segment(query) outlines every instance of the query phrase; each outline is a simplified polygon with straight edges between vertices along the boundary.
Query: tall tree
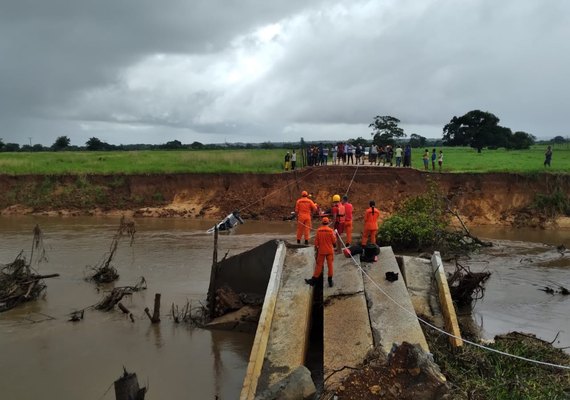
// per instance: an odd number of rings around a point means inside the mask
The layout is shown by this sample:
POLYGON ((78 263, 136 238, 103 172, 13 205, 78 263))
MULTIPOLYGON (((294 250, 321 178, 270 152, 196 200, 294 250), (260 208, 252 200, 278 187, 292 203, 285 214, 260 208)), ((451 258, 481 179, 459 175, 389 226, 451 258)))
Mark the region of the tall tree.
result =
POLYGON ((454 116, 449 123, 444 126, 443 131, 443 140, 445 145, 452 146, 470 146, 477 149, 480 153, 482 148, 487 146, 506 147, 512 133, 510 129, 498 125, 500 120, 494 114, 477 110, 473 110, 460 117, 454 116))
POLYGON ((379 145, 384 145, 389 144, 393 145, 395 143, 394 138, 398 138, 405 137, 406 135, 403 129, 398 126, 400 120, 394 117, 390 116, 376 116, 373 122, 368 126, 374 129, 371 134, 373 137, 373 143, 379 145))
POLYGON ((415 134, 411 134, 409 142, 409 145, 413 148, 421 147, 425 147, 428 140, 424 137, 414 133, 415 134))
MULTIPOLYGON (((562 144, 566 142, 566 139, 563 137, 559 135, 557 136, 555 136, 552 140, 553 143, 558 144, 562 144)), ((1 138, 0 140, 0 149, 1 147, 1 138)))
POLYGON ((0 152, 5 145, 2 138, 0 138, 0 152))
POLYGON ((89 151, 98 151, 105 150, 106 146, 106 144, 96 137, 92 137, 85 143, 86 145, 86 149, 89 151))
POLYGON ((516 131, 512 136, 509 141, 507 148, 514 149, 529 149, 535 142, 536 138, 532 135, 521 131, 516 131))
POLYGON ((70 144, 70 139, 66 136, 61 136, 56 139, 56 140, 51 147, 53 151, 57 151, 66 149, 70 144))

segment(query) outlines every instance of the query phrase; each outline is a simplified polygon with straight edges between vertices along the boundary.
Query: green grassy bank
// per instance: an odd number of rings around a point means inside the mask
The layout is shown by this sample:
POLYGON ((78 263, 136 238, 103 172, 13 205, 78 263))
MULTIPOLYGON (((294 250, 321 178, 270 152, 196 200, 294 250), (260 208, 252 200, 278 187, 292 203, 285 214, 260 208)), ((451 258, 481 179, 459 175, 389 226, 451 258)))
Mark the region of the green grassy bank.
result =
MULTIPOLYGON (((198 173, 275 173, 283 170, 284 149, 248 149, 246 150, 182 150, 178 151, 78 152, 0 153, 0 174, 18 175, 29 174, 57 175, 62 174, 110 174, 119 173, 123 174, 198 173)), ((546 170, 543 165, 545 146, 535 146, 528 150, 508 151, 504 149, 492 150, 484 150, 481 154, 470 148, 443 148, 444 156, 443 172, 508 172, 531 173, 542 172, 546 170)), ((570 148, 566 145, 554 146, 552 166, 548 171, 560 173, 570 172, 570 148)), ((413 167, 423 169, 422 158, 423 149, 414 149, 412 156, 413 167)))

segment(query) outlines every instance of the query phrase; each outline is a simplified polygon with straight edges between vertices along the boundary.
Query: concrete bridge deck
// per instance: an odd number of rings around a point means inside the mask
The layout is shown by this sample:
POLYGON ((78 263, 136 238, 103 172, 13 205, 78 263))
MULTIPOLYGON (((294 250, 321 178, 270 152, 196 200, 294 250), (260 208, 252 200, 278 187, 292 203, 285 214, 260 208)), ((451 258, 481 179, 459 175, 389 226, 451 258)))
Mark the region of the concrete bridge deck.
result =
MULTIPOLYGON (((322 293, 323 317, 322 335, 323 339, 323 376, 327 389, 335 388, 350 371, 338 371, 345 366, 355 367, 362 363, 370 350, 379 348, 388 355, 394 343, 407 342, 420 345, 425 351, 430 352, 415 313, 414 303, 423 304, 433 300, 432 263, 407 259, 408 267, 401 270, 391 247, 382 247, 378 261, 370 264, 363 264, 363 269, 370 278, 366 277, 353 261, 341 255, 335 256, 334 287, 329 288, 325 279, 322 293), (399 279, 394 282, 387 281, 384 274, 389 271, 399 274, 399 279), (406 282, 412 283, 411 290, 406 286, 406 282)), ((306 363, 312 317, 311 310, 318 299, 314 299, 315 288, 305 284, 304 279, 311 276, 314 266, 314 252, 312 247, 296 246, 286 246, 281 242, 277 251, 265 297, 265 301, 240 399, 254 399, 256 395, 279 382, 294 370, 306 363)))

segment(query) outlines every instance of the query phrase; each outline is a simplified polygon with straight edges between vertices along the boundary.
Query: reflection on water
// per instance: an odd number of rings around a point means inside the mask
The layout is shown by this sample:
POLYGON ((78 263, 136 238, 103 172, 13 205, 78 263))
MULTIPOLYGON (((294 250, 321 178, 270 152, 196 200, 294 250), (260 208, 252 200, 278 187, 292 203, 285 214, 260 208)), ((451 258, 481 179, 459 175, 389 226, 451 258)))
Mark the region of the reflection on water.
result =
MULTIPOLYGON (((150 387, 149 399, 213 399, 216 394, 222 399, 235 399, 240 391, 253 338, 248 334, 199 330, 176 324, 166 315, 172 303, 182 305, 189 301, 195 305, 204 300, 208 285, 212 251, 212 237, 204 233, 215 222, 178 219, 137 219, 137 232, 134 245, 120 244, 115 261, 120 274, 119 286, 135 284, 142 275, 148 282, 148 289, 123 300, 136 317, 135 324, 120 312, 87 311, 83 321, 78 323, 67 322, 67 313, 97 303, 103 294, 91 283, 85 282, 86 265, 96 265, 108 249, 119 218, 49 218, 21 216, 17 217, 0 217, 0 263, 10 263, 21 249, 29 251, 34 223, 38 222, 44 231, 49 261, 38 268, 41 273, 59 273, 61 277, 47 280, 48 289, 44 298, 0 315, 0 391, 2 399, 113 399, 113 390, 106 390, 121 374, 123 365, 137 374, 141 383, 150 387), (162 324, 152 326, 144 314, 144 307, 153 307, 154 293, 162 293, 162 324)), ((475 255, 471 261, 473 269, 489 269, 494 273, 487 285, 486 297, 476 305, 475 314, 488 335, 515 330, 533 332, 551 341, 559 330, 559 346, 570 346, 570 328, 567 318, 569 298, 549 295, 537 289, 548 282, 570 284, 568 253, 563 258, 554 247, 530 242, 564 243, 570 249, 568 232, 519 231, 484 228, 478 235, 499 239, 524 240, 528 242, 502 241, 487 252, 475 255)), ((233 255, 274 238, 294 239, 294 222, 248 222, 231 235, 221 235, 219 253, 233 255)))

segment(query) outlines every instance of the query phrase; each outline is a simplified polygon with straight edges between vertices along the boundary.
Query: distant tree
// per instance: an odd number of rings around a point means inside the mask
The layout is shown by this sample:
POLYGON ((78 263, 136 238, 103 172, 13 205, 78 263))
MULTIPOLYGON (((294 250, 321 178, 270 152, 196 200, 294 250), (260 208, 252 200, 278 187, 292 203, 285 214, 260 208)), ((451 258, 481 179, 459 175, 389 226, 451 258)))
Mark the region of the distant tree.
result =
POLYGON ((415 134, 411 134, 410 139, 408 143, 412 148, 425 147, 428 140, 424 137, 414 133, 415 134))
POLYGON ((361 137, 357 137, 356 139, 350 139, 347 141, 349 144, 356 145, 360 144, 362 146, 367 146, 369 143, 369 141, 361 137))
POLYGON ((307 147, 306 144, 306 143, 303 137, 302 138, 301 136, 299 145, 301 149, 303 149, 307 147))
POLYGON ((203 144, 199 142, 195 141, 189 146, 193 149, 202 149, 204 148, 204 144, 203 144))
MULTIPOLYGON (((562 144, 566 142, 566 139, 564 137, 560 136, 557 136, 553 138, 552 141, 554 144, 562 144)), ((1 144, 0 146, 1 149, 1 144)), ((1 143, 1 139, 0 142, 1 143)))
POLYGON ((397 126, 401 121, 395 117, 389 116, 375 116, 373 122, 368 126, 374 129, 371 134, 373 137, 373 143, 379 145, 384 145, 389 144, 393 145, 395 143, 394 139, 397 138, 405 137, 406 135, 403 129, 397 126))
POLYGON ((108 144, 95 137, 91 137, 85 144, 86 146, 86 150, 91 151, 100 151, 105 150, 108 148, 108 144))
POLYGON ((47 150, 46 149, 45 147, 40 144, 35 144, 32 146, 32 150, 35 152, 39 152, 47 150))
POLYGON ((166 149, 180 149, 182 148, 182 144, 181 142, 177 140, 172 140, 174 141, 170 141, 163 145, 162 147, 166 149))
POLYGON ((517 131, 511 136, 508 144, 506 147, 510 149, 529 149, 535 142, 536 138, 532 135, 521 131, 517 131))
POLYGON ((500 121, 498 117, 491 113, 478 110, 473 110, 460 117, 454 116, 449 123, 444 126, 443 131, 443 141, 446 146, 469 146, 475 148, 480 152, 483 147, 491 146, 498 147, 504 147, 508 145, 510 137, 512 133, 510 129, 497 125, 500 121))
POLYGON ((25 152, 32 152, 33 150, 32 146, 28 144, 25 144, 21 146, 20 151, 25 152))
POLYGON ((20 149, 20 145, 16 143, 6 143, 3 147, 3 151, 8 152, 18 152, 20 149))
POLYGON ((268 142, 264 142, 260 144, 260 147, 263 149, 271 149, 275 148, 275 145, 269 141, 268 142))
POLYGON ((5 145, 2 138, 0 138, 0 151, 2 151, 2 149, 3 149, 5 145))
POLYGON ((56 140, 51 147, 53 151, 58 151, 66 149, 70 144, 70 139, 66 136, 61 136, 56 139, 56 140))

